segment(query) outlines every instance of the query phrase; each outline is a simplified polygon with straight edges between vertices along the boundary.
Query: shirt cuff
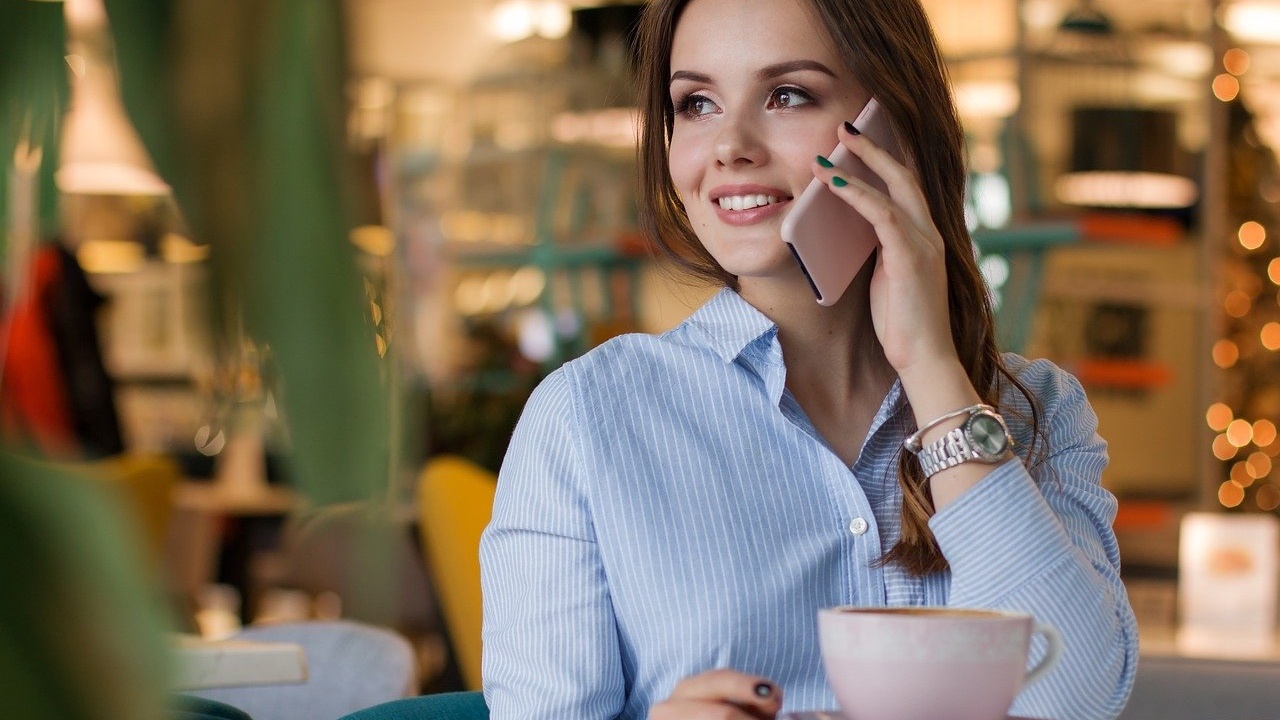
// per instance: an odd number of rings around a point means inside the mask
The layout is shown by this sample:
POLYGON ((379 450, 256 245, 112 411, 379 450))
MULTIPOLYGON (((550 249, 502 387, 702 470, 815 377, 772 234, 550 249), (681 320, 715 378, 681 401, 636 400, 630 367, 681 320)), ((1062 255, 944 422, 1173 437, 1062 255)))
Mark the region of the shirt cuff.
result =
POLYGON ((952 570, 951 605, 992 605, 1069 555, 1072 548, 1071 539, 1019 458, 1013 458, 994 468, 990 474, 930 519, 929 525, 952 570))

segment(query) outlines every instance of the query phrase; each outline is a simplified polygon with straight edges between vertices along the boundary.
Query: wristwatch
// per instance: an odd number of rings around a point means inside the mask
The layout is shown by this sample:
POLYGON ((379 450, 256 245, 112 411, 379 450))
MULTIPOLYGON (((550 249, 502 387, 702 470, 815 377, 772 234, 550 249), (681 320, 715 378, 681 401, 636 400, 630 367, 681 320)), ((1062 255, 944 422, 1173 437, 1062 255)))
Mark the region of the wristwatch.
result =
POLYGON ((1004 419, 990 407, 978 406, 971 409, 965 422, 942 437, 920 450, 917 454, 925 476, 930 477, 940 471, 970 461, 992 464, 1003 461, 1012 455, 1010 436, 1004 419))

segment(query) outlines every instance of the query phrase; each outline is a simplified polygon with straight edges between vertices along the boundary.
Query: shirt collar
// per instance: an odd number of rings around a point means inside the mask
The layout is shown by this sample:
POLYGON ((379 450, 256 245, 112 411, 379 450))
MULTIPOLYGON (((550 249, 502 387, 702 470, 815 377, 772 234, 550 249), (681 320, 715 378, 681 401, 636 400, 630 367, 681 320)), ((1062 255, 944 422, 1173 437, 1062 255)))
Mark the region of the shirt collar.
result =
MULTIPOLYGON (((776 324, 730 288, 722 288, 687 319, 686 324, 703 335, 711 348, 728 364, 743 358, 747 365, 767 379, 777 381, 770 382, 775 400, 781 395, 785 374, 780 348, 775 346, 777 331, 776 324), (755 347, 757 352, 746 352, 755 347)), ((873 420, 868 437, 900 413, 908 404, 900 379, 895 379, 873 420)))
POLYGON ((687 324, 702 334, 712 349, 727 363, 735 362, 750 346, 761 340, 772 340, 777 334, 776 324, 731 289, 723 288, 689 317, 687 324))

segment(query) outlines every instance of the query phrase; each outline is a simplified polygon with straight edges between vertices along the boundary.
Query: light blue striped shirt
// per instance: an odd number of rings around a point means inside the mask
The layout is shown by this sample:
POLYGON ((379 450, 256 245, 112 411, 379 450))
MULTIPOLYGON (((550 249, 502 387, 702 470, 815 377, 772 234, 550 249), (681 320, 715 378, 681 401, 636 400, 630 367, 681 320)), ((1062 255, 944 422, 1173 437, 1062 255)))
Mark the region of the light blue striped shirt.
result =
MULTIPOLYGON (((1050 457, 1029 473, 1021 459, 1008 460, 929 523, 952 569, 921 578, 875 562, 898 538, 900 501, 895 460, 914 421, 899 384, 885 397, 858 458, 850 468, 826 445, 785 387, 785 368, 774 324, 733 292, 724 289, 677 328, 659 336, 629 335, 614 339, 554 372, 536 390, 525 408, 502 468, 492 520, 482 540, 485 692, 494 720, 642 718, 686 676, 721 666, 769 677, 783 687, 785 711, 836 707, 821 665, 816 630, 817 609, 837 605, 951 605, 1018 609, 1060 629, 1066 648, 1056 669, 1019 695, 1013 714, 1070 720, 1114 718, 1128 696, 1137 658, 1137 630, 1119 575, 1119 556, 1111 526, 1117 501, 1098 483, 1108 455, 1079 382, 1050 363, 1006 357, 1041 402, 1050 457)), ((1003 408, 1017 442, 1027 444, 1026 403, 1011 391, 1003 408)))

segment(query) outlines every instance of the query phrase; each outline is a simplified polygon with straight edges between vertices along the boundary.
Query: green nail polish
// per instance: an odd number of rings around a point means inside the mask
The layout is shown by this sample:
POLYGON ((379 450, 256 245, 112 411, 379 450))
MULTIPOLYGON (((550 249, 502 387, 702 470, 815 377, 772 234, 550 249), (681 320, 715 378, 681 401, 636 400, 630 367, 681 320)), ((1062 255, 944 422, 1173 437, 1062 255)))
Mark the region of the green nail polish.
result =
POLYGON ((848 185, 848 182, 843 178, 838 176, 834 176, 831 181, 831 184, 836 187, 844 187, 848 185))
POLYGON ((834 164, 825 157, 820 155, 816 159, 817 163, 821 166, 825 168, 833 168, 834 164))

